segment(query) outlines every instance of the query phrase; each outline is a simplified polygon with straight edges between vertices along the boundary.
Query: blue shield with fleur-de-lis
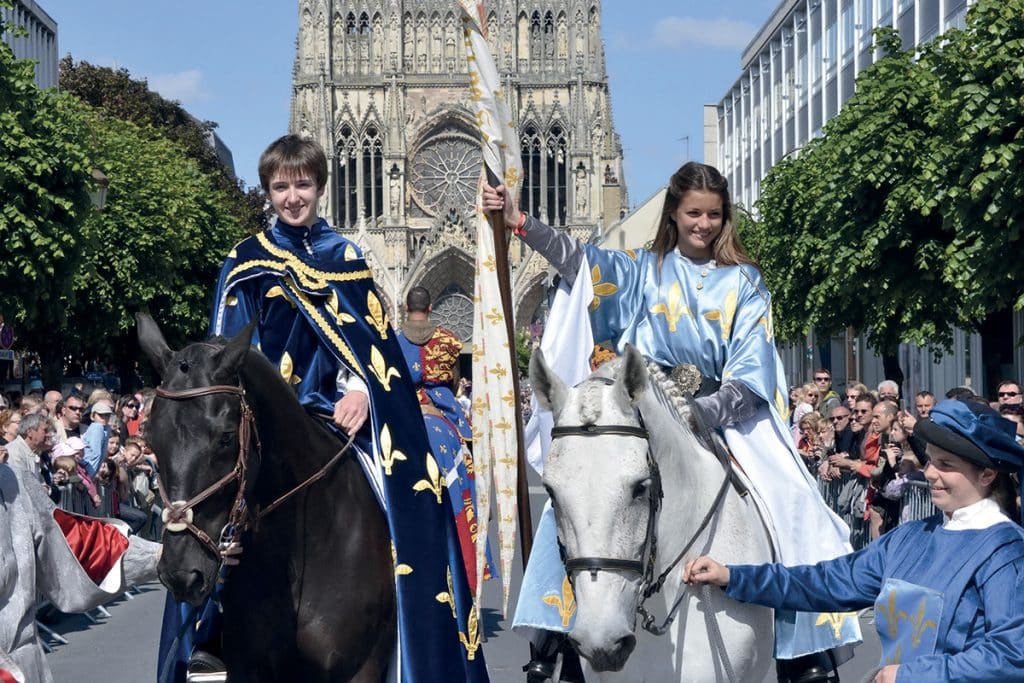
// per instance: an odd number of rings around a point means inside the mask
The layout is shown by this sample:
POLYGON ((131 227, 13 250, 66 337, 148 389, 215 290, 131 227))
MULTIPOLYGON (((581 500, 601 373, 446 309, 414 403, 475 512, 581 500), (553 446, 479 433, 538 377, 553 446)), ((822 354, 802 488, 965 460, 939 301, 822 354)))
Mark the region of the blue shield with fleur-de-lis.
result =
POLYGON ((934 652, 938 636, 938 630, 943 608, 943 594, 936 590, 889 577, 885 583, 875 604, 875 620, 882 647, 881 665, 899 664, 934 652))

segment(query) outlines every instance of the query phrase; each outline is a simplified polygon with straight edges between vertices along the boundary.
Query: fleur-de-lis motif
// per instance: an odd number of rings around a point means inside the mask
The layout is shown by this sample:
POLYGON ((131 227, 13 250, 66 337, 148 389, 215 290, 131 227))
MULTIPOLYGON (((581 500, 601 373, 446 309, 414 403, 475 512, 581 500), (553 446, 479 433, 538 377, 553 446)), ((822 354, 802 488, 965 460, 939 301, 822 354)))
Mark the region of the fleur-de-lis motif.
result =
POLYGON ((327 303, 326 308, 339 326, 348 323, 356 322, 356 318, 340 309, 337 292, 332 291, 327 303))
POLYGON ((472 348, 472 356, 474 362, 478 362, 484 357, 485 353, 481 345, 474 344, 472 348))
POLYGON ((426 457, 426 462, 427 478, 417 481, 413 486, 413 490, 417 492, 426 491, 430 491, 434 493, 438 504, 442 504, 442 482, 439 468, 435 460, 429 452, 426 457))
POLYGON ((365 316, 366 321, 379 333, 382 339, 387 339, 388 319, 380 300, 372 290, 367 293, 367 306, 369 311, 369 315, 365 316))
POLYGON ((275 285, 267 290, 265 297, 266 299, 270 299, 278 297, 284 298, 293 309, 297 305, 288 298, 283 288, 279 285, 275 285))
POLYGON ((774 402, 775 407, 782 420, 787 420, 789 413, 789 408, 780 390, 777 387, 775 391, 774 402))
POLYGON ((510 498, 515 496, 515 491, 508 487, 498 490, 499 495, 510 498))
POLYGON ((905 611, 896 611, 896 592, 892 590, 889 594, 887 603, 879 609, 876 605, 876 612, 886 617, 888 634, 891 639, 896 640, 898 633, 898 625, 900 620, 909 618, 905 611))
POLYGON ((829 613, 820 613, 815 624, 816 626, 829 625, 832 629, 835 639, 839 640, 842 636, 842 629, 846 620, 852 618, 856 618, 856 612, 833 612, 829 613))
POLYGON ((467 660, 472 661, 475 659, 475 654, 481 644, 479 629, 479 621, 475 605, 469 612, 467 628, 468 636, 460 631, 459 637, 467 652, 467 660))
POLYGON ((228 295, 225 300, 226 306, 237 306, 238 302, 238 298, 233 295, 228 295))
POLYGON ((618 288, 615 284, 608 282, 601 282, 602 275, 599 265, 594 265, 591 272, 594 296, 589 307, 591 311, 596 310, 600 304, 600 298, 614 295, 618 292, 618 288))
POLYGON ((499 364, 489 370, 489 374, 493 375, 498 378, 503 378, 508 375, 508 370, 504 366, 499 364))
POLYGON ((282 377, 285 381, 290 383, 293 375, 293 362, 289 352, 285 351, 282 356, 279 363, 279 370, 282 377))
POLYGON ((344 252, 344 260, 349 261, 358 260, 359 256, 356 250, 352 244, 348 244, 344 252))
POLYGON ((391 390, 390 383, 393 378, 401 376, 398 370, 387 365, 382 353, 376 346, 371 346, 370 361, 370 371, 387 391, 391 390))
POLYGON ((902 644, 898 644, 891 658, 885 658, 885 665, 893 664, 898 665, 901 663, 901 654, 902 644))
POLYGON ((487 401, 483 396, 479 396, 473 400, 472 405, 473 412, 477 414, 482 414, 487 408, 487 401))
POLYGON ((381 455, 381 459, 385 475, 390 476, 395 463, 401 461, 407 461, 407 457, 402 451, 392 448, 392 439, 389 426, 385 424, 380 432, 379 441, 381 455))
POLYGON ((490 322, 495 325, 504 323, 504 315, 499 311, 497 307, 492 307, 491 312, 486 314, 485 317, 490 322))
POLYGON ((436 601, 440 603, 449 605, 454 619, 458 620, 456 606, 454 599, 453 580, 450 565, 447 569, 447 591, 442 591, 435 596, 436 601))
POLYGON ((396 550, 393 540, 391 543, 391 552, 393 560, 394 570, 396 576, 402 576, 411 574, 413 571, 412 567, 407 564, 402 563, 398 563, 396 550))
POLYGON ((511 407, 514 407, 515 403, 515 398, 514 393, 511 389, 509 392, 501 397, 501 400, 506 403, 511 407))
POLYGON ((481 263, 481 266, 494 273, 496 269, 496 262, 493 255, 489 255, 486 260, 481 263))
POLYGON ((774 335, 774 329, 772 313, 770 308, 769 308, 766 315, 759 318, 756 324, 763 325, 766 337, 766 341, 771 341, 774 335))
POLYGON ((511 430, 514 426, 506 420, 499 422, 494 424, 495 428, 505 431, 511 430))
POLYGON ((737 294, 735 289, 728 292, 721 310, 713 310, 703 315, 708 321, 720 321, 723 341, 729 340, 734 320, 737 304, 737 294))
POLYGON ((925 620, 926 599, 922 598, 917 613, 910 620, 913 626, 911 637, 911 642, 914 648, 920 647, 923 634, 928 628, 937 629, 937 625, 935 621, 931 620, 925 620))
POLYGON ((650 312, 655 315, 661 314, 665 315, 669 331, 673 333, 677 331, 677 325, 679 320, 684 316, 690 315, 689 308, 683 303, 682 288, 678 281, 671 285, 666 302, 661 302, 650 308, 650 312))
POLYGON ((505 172, 505 183, 507 187, 514 188, 518 186, 520 181, 519 170, 513 167, 511 168, 507 168, 505 172))
POLYGON ((544 596, 542 600, 547 605, 553 606, 557 609, 562 621, 562 626, 567 628, 574 613, 577 607, 572 587, 567 577, 563 579, 561 590, 562 594, 561 597, 554 595, 544 596))

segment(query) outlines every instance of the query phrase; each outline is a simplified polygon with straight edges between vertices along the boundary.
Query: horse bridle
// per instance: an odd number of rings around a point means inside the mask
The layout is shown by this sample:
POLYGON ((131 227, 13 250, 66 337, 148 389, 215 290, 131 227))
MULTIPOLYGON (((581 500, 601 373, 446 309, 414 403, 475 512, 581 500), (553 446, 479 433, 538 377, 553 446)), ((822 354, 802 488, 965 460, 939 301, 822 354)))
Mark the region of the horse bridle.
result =
POLYGON ((232 541, 294 495, 322 478, 350 447, 356 436, 352 434, 342 448, 319 470, 270 504, 253 512, 249 510, 244 497, 247 482, 250 439, 256 435, 256 455, 262 457, 259 439, 255 429, 255 416, 246 398, 244 387, 234 385, 210 385, 184 390, 170 390, 159 387, 155 390, 157 397, 173 400, 188 400, 203 396, 226 394, 239 396, 241 414, 238 433, 239 447, 235 465, 230 472, 187 500, 169 501, 163 486, 158 487, 164 506, 162 517, 164 530, 173 533, 189 531, 220 559, 222 546, 232 541), (193 523, 194 508, 235 480, 238 480, 238 490, 229 513, 228 520, 222 530, 218 545, 205 531, 193 523))
MULTIPOLYGON (((585 424, 554 427, 551 431, 552 439, 569 436, 594 436, 617 435, 642 439, 647 442, 646 455, 651 482, 646 536, 640 559, 601 557, 587 557, 567 558, 560 540, 559 545, 569 583, 575 588, 574 573, 587 570, 595 579, 598 571, 626 571, 638 573, 642 578, 642 597, 637 607, 643 629, 657 636, 665 635, 674 620, 686 593, 680 593, 661 626, 655 625, 655 617, 645 607, 646 601, 662 589, 667 578, 706 529, 716 514, 734 477, 728 455, 712 437, 710 430, 701 420, 697 421, 701 434, 725 468, 725 476, 713 502, 697 529, 672 562, 655 578, 654 574, 657 560, 657 544, 656 523, 664 494, 660 471, 649 444, 649 433, 638 413, 641 425, 603 425, 585 424)), ((584 381, 598 381, 608 385, 615 384, 613 379, 601 377, 593 377, 584 381)))

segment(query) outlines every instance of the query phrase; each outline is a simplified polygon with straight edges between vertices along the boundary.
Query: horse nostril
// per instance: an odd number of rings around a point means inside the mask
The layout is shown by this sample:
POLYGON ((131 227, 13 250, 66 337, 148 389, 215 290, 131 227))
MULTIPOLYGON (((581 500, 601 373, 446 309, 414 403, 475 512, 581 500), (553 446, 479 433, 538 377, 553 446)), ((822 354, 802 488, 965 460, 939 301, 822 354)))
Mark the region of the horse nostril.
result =
POLYGON ((636 635, 630 634, 619 639, 616 643, 617 648, 625 655, 627 656, 634 650, 636 643, 636 635))

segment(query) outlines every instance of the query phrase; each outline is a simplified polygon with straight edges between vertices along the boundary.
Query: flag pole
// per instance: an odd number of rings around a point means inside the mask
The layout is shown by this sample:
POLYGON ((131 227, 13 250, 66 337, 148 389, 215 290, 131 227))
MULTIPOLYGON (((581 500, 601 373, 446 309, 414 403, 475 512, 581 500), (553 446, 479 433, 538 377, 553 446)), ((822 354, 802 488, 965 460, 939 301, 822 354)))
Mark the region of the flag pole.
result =
MULTIPOLYGON (((517 437, 517 485, 516 492, 521 556, 524 570, 532 550, 533 538, 533 528, 527 479, 520 387, 514 323, 514 313, 511 288, 511 274, 507 233, 503 212, 498 210, 489 213, 488 217, 493 231, 497 279, 499 286, 502 307, 511 354, 516 366, 512 374, 514 398, 515 422, 517 437)), ((490 169, 486 167, 487 182, 493 187, 503 184, 490 169)))

